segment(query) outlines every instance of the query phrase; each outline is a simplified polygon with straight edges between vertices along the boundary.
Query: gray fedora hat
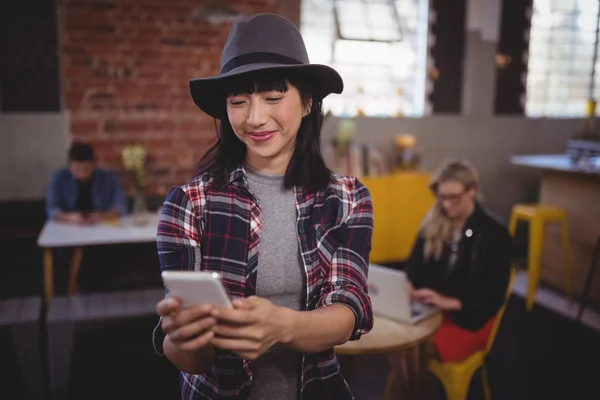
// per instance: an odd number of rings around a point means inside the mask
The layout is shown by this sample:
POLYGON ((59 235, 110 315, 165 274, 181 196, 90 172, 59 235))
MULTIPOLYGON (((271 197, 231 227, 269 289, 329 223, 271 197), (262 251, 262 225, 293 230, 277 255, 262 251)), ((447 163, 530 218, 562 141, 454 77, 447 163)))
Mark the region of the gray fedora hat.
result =
POLYGON ((315 95, 324 97, 331 93, 341 93, 343 89, 343 81, 340 75, 332 68, 326 65, 310 64, 308 56, 302 36, 296 26, 288 20, 275 14, 261 13, 236 22, 232 27, 230 31, 222 53, 220 64, 220 73, 215 76, 193 79, 189 81, 191 95, 196 105, 210 116, 221 119, 225 116, 226 106, 224 100, 225 83, 227 78, 254 71, 280 69, 301 70, 309 79, 313 80, 316 91, 315 95))

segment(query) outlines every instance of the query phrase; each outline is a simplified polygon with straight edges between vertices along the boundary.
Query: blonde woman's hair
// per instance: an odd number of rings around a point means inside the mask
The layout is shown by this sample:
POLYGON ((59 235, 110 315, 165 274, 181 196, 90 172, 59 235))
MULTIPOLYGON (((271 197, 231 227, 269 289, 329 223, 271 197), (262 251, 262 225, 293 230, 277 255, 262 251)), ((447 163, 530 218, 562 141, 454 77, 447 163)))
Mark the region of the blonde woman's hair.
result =
MULTIPOLYGON (((421 226, 421 234, 424 240, 424 255, 425 259, 432 259, 439 260, 443 249, 444 243, 451 243, 453 239, 453 233, 457 227, 456 222, 446 216, 442 208, 437 196, 432 207, 425 216, 421 226)), ((469 161, 462 159, 450 159, 441 164, 433 174, 429 184, 429 188, 435 195, 441 183, 452 181, 462 183, 466 190, 474 189, 478 189, 479 185, 478 173, 469 161)))

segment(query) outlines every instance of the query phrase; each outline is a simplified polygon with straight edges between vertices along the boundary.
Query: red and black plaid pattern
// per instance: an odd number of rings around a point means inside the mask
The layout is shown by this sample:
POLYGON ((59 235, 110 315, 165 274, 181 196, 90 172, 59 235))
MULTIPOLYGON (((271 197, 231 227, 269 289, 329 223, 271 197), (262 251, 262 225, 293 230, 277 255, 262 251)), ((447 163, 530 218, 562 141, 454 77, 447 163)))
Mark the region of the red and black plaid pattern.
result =
MULTIPOLYGON (((249 192, 244 169, 240 167, 231 174, 228 184, 221 187, 213 184, 209 174, 205 174, 186 185, 172 189, 162 207, 157 237, 158 253, 162 270, 193 270, 212 271, 220 273, 227 289, 233 297, 247 297, 255 294, 259 252, 261 209, 255 197, 249 192)), ((357 179, 350 177, 337 177, 325 190, 312 195, 296 187, 297 229, 301 254, 306 274, 306 310, 312 310, 334 304, 346 304, 354 313, 357 321, 350 340, 358 340, 362 334, 369 332, 373 324, 372 308, 366 285, 373 224, 372 204, 369 192, 357 179)), ((229 352, 218 351, 212 369, 202 375, 182 374, 182 399, 248 399, 252 377, 252 364, 229 352)), ((339 366, 332 349, 318 354, 304 354, 302 370, 302 399, 352 399, 349 389, 341 375, 339 366)), ((155 346, 160 349, 163 337, 158 326, 155 335, 155 346)))

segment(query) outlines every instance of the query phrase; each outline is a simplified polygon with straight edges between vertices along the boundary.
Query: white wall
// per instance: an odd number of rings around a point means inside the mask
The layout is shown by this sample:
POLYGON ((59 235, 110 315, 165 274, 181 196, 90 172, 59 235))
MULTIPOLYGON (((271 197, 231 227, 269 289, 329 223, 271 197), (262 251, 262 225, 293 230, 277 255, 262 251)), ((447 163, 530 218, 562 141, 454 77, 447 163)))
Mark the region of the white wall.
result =
MULTIPOLYGON (((389 118, 356 118, 356 138, 358 142, 374 144, 387 151, 391 155, 393 151, 393 139, 397 134, 410 133, 416 136, 419 148, 423 154, 422 169, 431 171, 447 157, 464 157, 470 160, 479 171, 482 184, 482 191, 487 205, 502 218, 508 218, 512 205, 520 201, 531 200, 537 193, 537 187, 540 171, 510 165, 510 156, 520 154, 556 154, 565 152, 566 142, 580 126, 580 120, 566 120, 532 119, 517 117, 436 116, 419 119, 389 118)), ((324 129, 324 141, 335 134, 339 120, 332 118, 327 120, 324 129)))
POLYGON ((0 113, 0 201, 40 200, 44 198, 46 185, 53 170, 66 165, 68 146, 68 127, 66 113, 0 113))

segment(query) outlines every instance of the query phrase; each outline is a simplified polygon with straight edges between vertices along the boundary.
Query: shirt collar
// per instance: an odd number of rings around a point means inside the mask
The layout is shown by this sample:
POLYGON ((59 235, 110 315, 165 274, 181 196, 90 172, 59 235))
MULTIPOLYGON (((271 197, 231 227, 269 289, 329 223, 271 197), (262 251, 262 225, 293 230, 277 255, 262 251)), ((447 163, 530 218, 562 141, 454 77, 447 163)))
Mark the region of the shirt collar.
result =
POLYGON ((247 186, 246 173, 245 169, 243 165, 240 165, 230 173, 229 178, 227 184, 231 184, 237 181, 241 181, 244 185, 245 186, 247 186))

